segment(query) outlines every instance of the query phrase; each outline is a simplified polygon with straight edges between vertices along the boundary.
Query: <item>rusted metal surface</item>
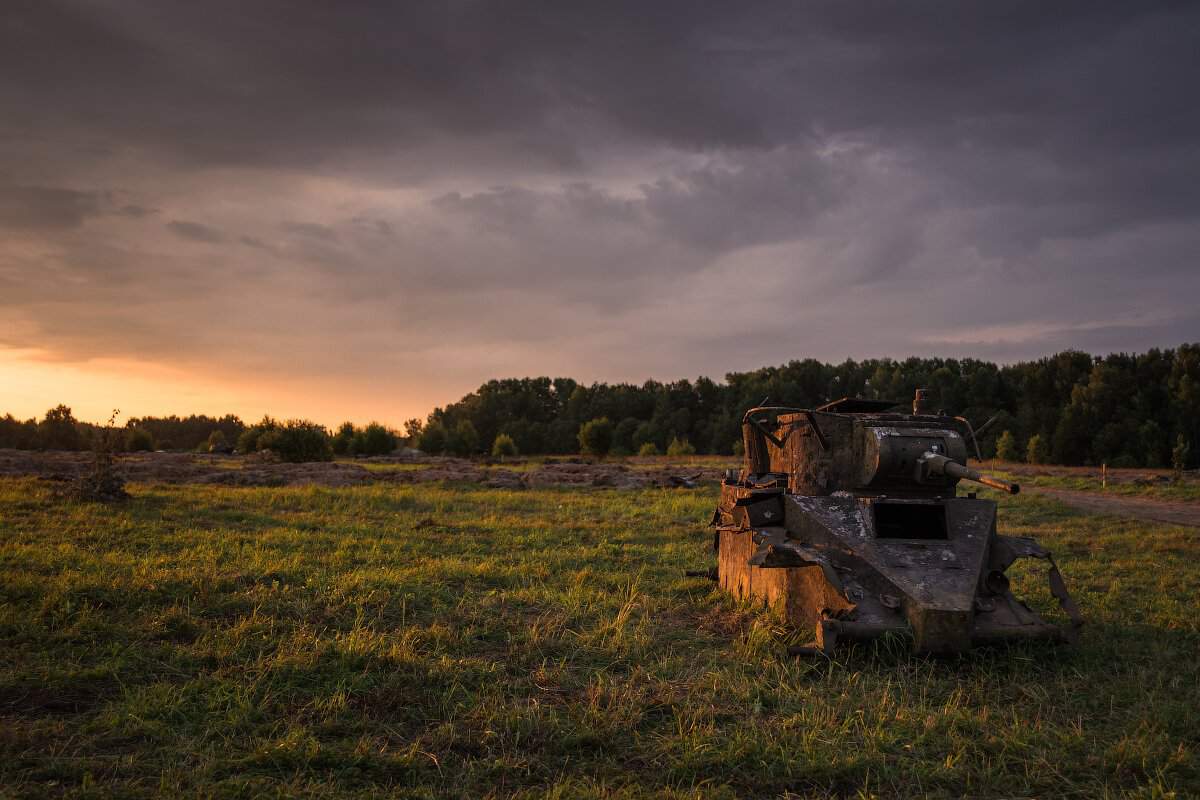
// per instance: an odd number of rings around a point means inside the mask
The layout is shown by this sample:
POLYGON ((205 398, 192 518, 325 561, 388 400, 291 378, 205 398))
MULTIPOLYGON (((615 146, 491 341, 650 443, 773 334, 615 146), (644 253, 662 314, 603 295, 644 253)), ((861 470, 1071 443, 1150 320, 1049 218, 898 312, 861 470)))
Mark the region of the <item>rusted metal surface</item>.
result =
MULTIPOLYGON (((910 638, 917 652, 955 654, 980 644, 1023 639, 1072 640, 1083 621, 1050 554, 1032 539, 997 535, 995 502, 957 493, 959 481, 974 481, 1015 495, 1020 487, 982 474, 966 466, 968 428, 955 418, 924 413, 887 413, 885 403, 844 398, 814 410, 772 407, 751 409, 744 418, 745 464, 739 475, 727 475, 713 520, 720 587, 739 598, 755 598, 779 610, 790 623, 814 630, 814 642, 800 651, 826 653, 840 641, 864 641, 890 633, 910 638), (1011 593, 1005 571, 1018 558, 1042 558, 1048 565, 1050 589, 1070 618, 1069 626, 1049 625, 1011 593)), ((925 412, 925 397, 919 392, 913 410, 925 412)))

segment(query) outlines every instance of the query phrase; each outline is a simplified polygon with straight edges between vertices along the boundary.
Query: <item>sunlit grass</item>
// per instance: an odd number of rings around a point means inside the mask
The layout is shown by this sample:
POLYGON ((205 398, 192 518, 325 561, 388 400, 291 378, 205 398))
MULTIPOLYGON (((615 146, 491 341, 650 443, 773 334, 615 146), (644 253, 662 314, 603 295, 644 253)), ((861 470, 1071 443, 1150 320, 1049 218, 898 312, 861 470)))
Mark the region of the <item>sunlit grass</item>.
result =
MULTIPOLYGON (((258 795, 461 797, 763 797, 810 794, 971 796, 1186 796, 1200 792, 1198 762, 1200 544, 1192 530, 1077 516, 1044 497, 1004 499, 1001 522, 1007 532, 1038 536, 1055 554, 1090 624, 1076 648, 1017 647, 945 662, 916 658, 889 645, 843 651, 834 662, 797 661, 782 654, 805 634, 785 631, 771 615, 736 604, 684 571, 709 566, 711 535, 705 526, 716 491, 506 491, 443 485, 304 488, 131 487, 135 499, 122 507, 57 504, 36 481, 0 481, 0 796, 258 795)), ((1040 572, 1020 570, 1016 583, 1040 612, 1058 614, 1040 572)))
POLYGON ((1025 485, 1149 499, 1180 501, 1200 501, 1200 481, 1190 473, 1182 480, 1155 480, 1141 483, 1128 480, 1110 480, 1106 483, 1098 476, 1073 474, 1060 468, 1048 467, 1045 474, 1014 474, 999 468, 994 474, 1005 479, 1025 485))

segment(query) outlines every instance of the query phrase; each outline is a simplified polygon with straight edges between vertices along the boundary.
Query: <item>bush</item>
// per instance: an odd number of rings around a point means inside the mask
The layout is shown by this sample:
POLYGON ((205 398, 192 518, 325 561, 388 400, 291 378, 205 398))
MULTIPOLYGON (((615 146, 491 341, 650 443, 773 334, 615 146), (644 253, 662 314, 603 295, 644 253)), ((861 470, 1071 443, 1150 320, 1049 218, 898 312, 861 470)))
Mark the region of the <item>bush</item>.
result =
POLYGON ((1028 463, 1038 465, 1047 463, 1049 454, 1048 449, 1041 436, 1036 434, 1029 439, 1027 447, 1027 457, 1026 459, 1028 463))
POLYGON ((322 461, 331 461, 333 457, 331 438, 324 426, 305 420, 290 420, 284 425, 262 433, 257 440, 257 450, 271 450, 283 461, 294 463, 322 461))
POLYGON ((347 455, 350 451, 351 445, 356 433, 353 423, 348 421, 341 424, 331 440, 331 446, 335 455, 347 455))
POLYGON ((661 454, 656 444, 648 441, 641 445, 638 451, 638 456, 657 456, 661 454))
POLYGON ((225 436, 224 432, 218 429, 213 431, 210 435, 206 443, 205 448, 206 452, 213 453, 227 453, 232 449, 229 445, 225 436))
POLYGON ((578 434, 578 440, 581 453, 596 456, 602 458, 607 455, 612 446, 613 434, 613 425, 607 417, 601 417, 587 422, 580 426, 578 434))
POLYGON ((626 417, 615 426, 613 435, 612 450, 614 453, 618 451, 633 452, 636 448, 634 442, 634 436, 641 423, 638 419, 631 417, 626 417))
POLYGON ((128 452, 141 452, 154 450, 154 442, 150 432, 142 428, 132 428, 127 431, 125 438, 125 450, 128 452))
POLYGON ((649 443, 655 444, 657 449, 662 437, 661 431, 653 421, 645 421, 638 425, 632 437, 632 447, 640 452, 644 444, 649 443))
POLYGON ((407 419, 404 424, 406 444, 410 447, 418 447, 420 442, 421 435, 424 429, 423 423, 418 418, 407 419))
POLYGON ((364 429, 353 436, 349 449, 350 454, 370 456, 388 454, 396 449, 397 443, 396 437, 384 426, 376 422, 372 422, 364 429))
POLYGON ((418 448, 426 454, 442 454, 446 449, 448 436, 445 428, 440 422, 432 421, 424 427, 419 437, 418 448))
POLYGON ((1006 430, 1002 434, 998 439, 996 443, 996 458, 1001 461, 1010 462, 1018 460, 1018 454, 1015 440, 1011 432, 1006 430))
POLYGON ((78 450, 83 449, 84 443, 78 427, 78 423, 74 417, 71 408, 61 404, 56 407, 47 411, 43 419, 38 425, 37 432, 38 446, 42 449, 67 450, 78 450))
POLYGON ((473 424, 465 419, 458 422, 454 429, 447 437, 447 449, 454 454, 461 457, 467 457, 479 451, 479 436, 473 424))
POLYGON ((266 447, 260 445, 260 439, 266 434, 278 429, 278 423, 269 416, 264 416, 260 422, 245 429, 238 437, 236 448, 239 453, 250 454, 266 447))
POLYGON ((502 459, 506 457, 514 457, 518 455, 518 449, 513 439, 507 434, 502 433, 497 435, 493 443, 491 451, 493 457, 502 459))
POLYGON ((1182 432, 1177 437, 1175 445, 1172 450, 1172 467, 1176 481, 1182 480, 1182 476, 1190 453, 1190 446, 1182 432))
POLYGON ((696 451, 694 446, 690 443, 686 437, 682 438, 672 438, 667 450, 667 456, 681 456, 694 455, 696 451))

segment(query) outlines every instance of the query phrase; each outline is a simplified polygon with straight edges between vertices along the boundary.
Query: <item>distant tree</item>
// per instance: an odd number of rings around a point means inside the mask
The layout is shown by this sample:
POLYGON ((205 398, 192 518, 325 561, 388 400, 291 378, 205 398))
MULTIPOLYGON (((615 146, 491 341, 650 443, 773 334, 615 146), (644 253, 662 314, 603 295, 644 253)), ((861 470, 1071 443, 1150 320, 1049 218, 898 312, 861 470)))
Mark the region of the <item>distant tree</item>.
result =
POLYGON ((614 427, 607 417, 601 417, 589 421, 580 426, 578 434, 578 440, 581 453, 592 455, 602 458, 608 454, 612 445, 614 427))
POLYGON ((653 421, 644 421, 637 426, 631 441, 632 447, 637 448, 639 452, 644 444, 649 443, 655 444, 657 450, 661 450, 661 441, 663 434, 658 425, 653 421))
POLYGON ((388 454, 396 449, 397 441, 395 436, 385 427, 381 423, 373 422, 353 436, 350 446, 350 452, 355 455, 371 456, 388 454))
POLYGON ((305 420, 290 420, 285 423, 263 432, 257 440, 257 450, 271 450, 283 461, 295 463, 321 461, 329 461, 333 459, 331 438, 324 426, 305 420))
POLYGON ((432 421, 424 426, 419 439, 419 449, 425 453, 435 455, 446 452, 448 435, 444 426, 440 422, 432 421))
POLYGON ((734 441, 731 447, 732 454, 738 457, 744 456, 745 452, 745 448, 744 441, 739 438, 734 441))
POLYGON ((279 427, 279 423, 269 416, 264 416, 261 421, 247 428, 238 436, 236 449, 239 453, 246 454, 252 453, 262 449, 268 449, 270 445, 263 445, 262 440, 265 435, 276 431, 279 427))
POLYGON ((638 455, 643 457, 656 456, 661 455, 657 445, 650 441, 647 441, 641 445, 638 451, 638 455))
POLYGON ((1190 447, 1182 433, 1177 436, 1176 444, 1172 450, 1172 466, 1176 481, 1182 480, 1182 475, 1187 463, 1190 451, 1190 447))
POLYGON ((1048 449, 1040 435, 1036 434, 1029 438, 1027 445, 1026 456, 1027 462, 1031 464, 1045 464, 1048 459, 1048 449))
POLYGON ((332 450, 335 455, 345 455, 349 453, 351 445, 356 435, 356 429, 352 422, 346 421, 340 425, 331 440, 331 446, 332 450))
POLYGON ((424 426, 421 419, 413 418, 405 421, 404 426, 406 441, 409 447, 418 447, 420 439, 424 426))
POLYGON ((127 428, 125 436, 125 450, 129 452, 141 452, 154 450, 154 441, 149 431, 143 428, 127 428))
POLYGON ((625 454, 633 453, 635 449, 633 439, 638 428, 641 423, 636 417, 626 417, 614 427, 612 449, 614 453, 625 454))
POLYGON ((677 437, 672 439, 668 447, 667 452, 667 456, 681 456, 694 455, 696 451, 694 446, 689 442, 687 438, 679 438, 677 437))
POLYGON ((513 439, 507 434, 502 433, 497 435, 493 443, 491 451, 493 457, 503 459, 509 457, 514 457, 518 455, 518 450, 513 439))
POLYGON ((17 419, 10 414, 6 414, 0 421, 0 448, 29 449, 35 448, 37 443, 37 421, 33 419, 22 421, 17 419))
POLYGON ((1094 427, 1087 409, 1086 396, 1082 386, 1076 386, 1073 392, 1071 401, 1064 407, 1054 431, 1053 456, 1055 463, 1070 465, 1079 465, 1091 460, 1091 445, 1094 434, 1094 427))
POLYGON ((207 453, 226 453, 231 449, 228 443, 224 432, 219 429, 212 431, 207 441, 206 446, 207 453))
POLYGON ((1161 426, 1154 420, 1146 420, 1138 429, 1138 435, 1143 465, 1152 468, 1163 467, 1167 461, 1166 456, 1168 438, 1161 426))
POLYGON ((79 430, 79 424, 73 416, 71 408, 65 405, 61 404, 47 411, 43 419, 38 426, 38 446, 43 449, 66 450, 79 450, 83 448, 83 439, 79 430))
POLYGON ((996 458, 1001 461, 1010 462, 1018 460, 1018 453, 1015 439, 1010 431, 1005 430, 996 442, 996 458))
POLYGON ((196 451, 206 451, 208 439, 214 430, 220 430, 228 443, 237 441, 246 427, 236 415, 228 415, 218 418, 201 415, 191 415, 186 417, 172 416, 166 417, 146 417, 130 419, 126 425, 126 429, 141 428, 147 431, 153 439, 157 448, 196 451))
POLYGON ((464 419, 458 422, 447 437, 447 450, 460 457, 467 457, 479 451, 479 435, 470 420, 464 419))

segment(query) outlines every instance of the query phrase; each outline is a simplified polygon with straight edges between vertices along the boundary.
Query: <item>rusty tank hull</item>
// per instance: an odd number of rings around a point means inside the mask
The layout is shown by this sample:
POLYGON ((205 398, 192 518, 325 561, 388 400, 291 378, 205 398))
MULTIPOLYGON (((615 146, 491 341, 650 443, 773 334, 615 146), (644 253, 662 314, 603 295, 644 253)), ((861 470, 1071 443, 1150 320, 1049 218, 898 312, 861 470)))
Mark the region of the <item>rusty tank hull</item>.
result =
POLYGON ((913 414, 885 412, 896 404, 847 398, 817 409, 757 408, 747 413, 742 426, 746 452, 744 469, 725 478, 714 519, 718 582, 738 599, 756 599, 778 610, 791 625, 813 631, 813 642, 800 652, 829 653, 839 642, 866 641, 892 634, 910 639, 916 652, 953 655, 979 645, 1025 639, 1072 641, 1082 621, 1051 554, 1032 539, 997 534, 997 502, 958 492, 959 481, 974 481, 1015 494, 1020 488, 967 468, 967 441, 974 436, 965 420, 923 413, 919 397, 913 414), (1012 594, 1005 571, 1017 558, 1038 558, 1046 564, 1050 588, 1072 621, 1065 627, 1048 623, 1012 594))

